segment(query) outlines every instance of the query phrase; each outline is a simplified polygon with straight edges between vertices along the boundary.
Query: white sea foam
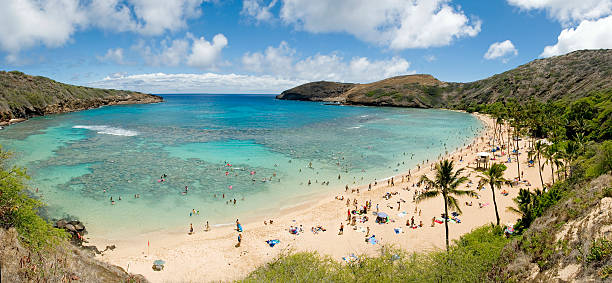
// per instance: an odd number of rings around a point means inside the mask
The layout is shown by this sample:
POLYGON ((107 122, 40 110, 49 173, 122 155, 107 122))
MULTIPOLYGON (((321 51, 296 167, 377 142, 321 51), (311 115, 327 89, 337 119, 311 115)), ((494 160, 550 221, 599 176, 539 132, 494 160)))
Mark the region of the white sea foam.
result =
POLYGON ((99 134, 104 134, 120 136, 134 136, 138 135, 138 132, 130 130, 108 126, 102 125, 94 125, 90 126, 82 125, 76 125, 72 128, 85 129, 95 131, 99 134))

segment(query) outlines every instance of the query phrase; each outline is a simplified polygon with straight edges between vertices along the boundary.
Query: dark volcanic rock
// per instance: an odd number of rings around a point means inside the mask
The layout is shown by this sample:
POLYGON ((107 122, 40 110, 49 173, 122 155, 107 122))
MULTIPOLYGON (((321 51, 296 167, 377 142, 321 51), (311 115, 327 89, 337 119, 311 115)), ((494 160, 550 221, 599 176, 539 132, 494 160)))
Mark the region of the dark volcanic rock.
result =
POLYGON ((356 84, 348 83, 341 83, 322 81, 305 84, 285 91, 276 97, 277 99, 292 100, 319 101, 343 101, 342 96, 351 88, 356 84))

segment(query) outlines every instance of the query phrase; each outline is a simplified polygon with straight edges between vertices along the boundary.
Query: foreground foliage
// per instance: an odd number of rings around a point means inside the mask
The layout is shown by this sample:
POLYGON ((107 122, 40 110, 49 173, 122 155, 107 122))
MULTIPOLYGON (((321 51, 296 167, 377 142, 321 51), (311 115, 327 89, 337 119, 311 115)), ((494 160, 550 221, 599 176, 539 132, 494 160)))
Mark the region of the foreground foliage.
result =
POLYGON ((388 247, 383 247, 380 255, 375 257, 361 256, 356 262, 345 264, 315 253, 298 253, 290 255, 285 255, 253 272, 249 277, 243 281, 248 282, 392 282, 478 282, 486 279, 486 274, 499 257, 502 250, 508 239, 504 238, 500 230, 490 226, 484 226, 464 235, 451 246, 449 252, 437 251, 426 253, 408 253, 388 247))
POLYGON ((26 173, 25 169, 13 166, 9 164, 11 154, 0 147, 0 228, 7 229, 13 227, 17 229, 22 241, 30 248, 36 251, 57 245, 63 238, 67 237, 63 230, 56 229, 37 214, 38 210, 42 205, 42 203, 28 195, 26 189, 24 182, 29 178, 26 173))

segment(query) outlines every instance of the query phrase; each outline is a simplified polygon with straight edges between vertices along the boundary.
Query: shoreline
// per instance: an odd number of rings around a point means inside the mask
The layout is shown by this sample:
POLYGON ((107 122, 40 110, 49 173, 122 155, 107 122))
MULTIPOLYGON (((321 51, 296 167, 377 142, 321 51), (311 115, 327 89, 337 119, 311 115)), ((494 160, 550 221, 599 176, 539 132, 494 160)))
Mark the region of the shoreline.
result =
MULTIPOLYGON (((416 205, 409 198, 415 189, 410 187, 420 175, 432 173, 428 166, 438 160, 432 160, 428 163, 420 162, 421 170, 409 169, 413 177, 405 182, 400 182, 402 176, 406 176, 408 172, 391 176, 397 180, 395 188, 380 183, 367 192, 367 185, 350 188, 362 190, 360 194, 345 192, 340 188, 321 193, 317 198, 279 211, 273 225, 263 225, 264 219, 248 221, 241 224, 246 230, 242 233, 243 241, 241 247, 235 248, 237 233, 232 225, 212 228, 209 232, 202 232, 202 223, 196 223, 195 235, 187 235, 187 227, 181 231, 163 231, 144 234, 135 239, 110 242, 91 236, 89 245, 103 246, 114 243, 118 248, 97 258, 119 266, 133 273, 140 273, 153 282, 192 281, 223 281, 241 279, 256 268, 286 252, 317 251, 337 260, 352 253, 374 255, 382 245, 370 245, 364 241, 365 227, 370 226, 381 244, 397 246, 408 251, 421 252, 443 247, 443 225, 430 226, 432 216, 437 216, 441 203, 439 199, 424 201, 417 206, 426 213, 422 216, 412 212, 416 205), (341 222, 345 224, 347 207, 343 201, 334 200, 334 196, 357 199, 361 206, 366 199, 380 205, 380 210, 388 213, 395 222, 382 225, 373 223, 373 219, 363 224, 356 225, 354 230, 346 223, 344 235, 336 235, 341 222), (402 222, 412 215, 417 216, 424 226, 415 230, 406 228, 403 233, 395 234, 392 228, 405 227, 402 222), (406 217, 396 216, 399 210, 389 209, 398 198, 405 199, 402 211, 406 212, 406 217), (155 272, 150 268, 155 259, 164 259, 167 263, 163 272, 155 272), (289 233, 288 227, 302 224, 304 232, 297 236, 289 233), (385 201, 380 197, 385 191, 398 192, 399 196, 385 201), (309 228, 322 225, 328 231, 315 234, 309 228), (264 241, 278 238, 280 243, 271 249, 264 241)), ((471 230, 494 220, 493 208, 489 205, 483 208, 463 206, 462 224, 450 224, 450 238, 455 239, 471 230), (486 209, 488 217, 481 217, 486 209)), ((477 136, 468 144, 441 157, 449 159, 467 155, 469 160, 486 145, 494 120, 481 114, 473 113, 484 124, 477 136)), ((504 224, 515 218, 505 208, 512 205, 512 199, 519 191, 513 189, 510 195, 498 197, 499 209, 504 224)), ((482 196, 479 201, 491 203, 490 190, 477 192, 482 196)), ((467 167, 471 162, 466 161, 456 163, 457 167, 467 167)), ((506 175, 511 175, 513 166, 509 166, 506 175)))
MULTIPOLYGON (((128 100, 108 101, 107 104, 99 105, 95 106, 72 109, 61 111, 46 113, 39 115, 35 115, 28 117, 12 118, 10 119, 0 120, 0 131, 5 127, 20 123, 26 122, 32 118, 45 117, 51 115, 63 114, 88 110, 111 106, 122 105, 147 104, 164 103, 163 97, 158 95, 148 94, 150 97, 140 100, 128 100)), ((52 105, 47 107, 53 107, 52 105)))

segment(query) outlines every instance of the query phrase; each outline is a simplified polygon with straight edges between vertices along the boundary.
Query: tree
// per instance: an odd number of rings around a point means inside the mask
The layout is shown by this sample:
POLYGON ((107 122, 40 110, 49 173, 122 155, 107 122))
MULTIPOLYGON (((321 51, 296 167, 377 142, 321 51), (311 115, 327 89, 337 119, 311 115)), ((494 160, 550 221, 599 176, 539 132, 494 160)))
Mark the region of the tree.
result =
POLYGON ((64 231, 54 228, 42 218, 37 215, 38 210, 43 204, 39 201, 32 198, 28 195, 25 182, 28 178, 25 169, 10 165, 9 160, 12 154, 0 148, 0 229, 7 229, 13 227, 18 231, 21 241, 35 251, 45 248, 50 248, 60 243, 61 239, 67 235, 64 231))
POLYGON ((455 171, 453 169, 453 161, 444 160, 436 164, 435 170, 436 174, 433 180, 424 175, 421 177, 420 181, 424 183, 428 190, 416 198, 417 203, 426 199, 434 198, 441 194, 443 196, 445 217, 444 222, 445 226, 446 246, 447 253, 449 249, 448 215, 448 208, 454 209, 460 214, 462 213, 457 200, 454 196, 476 196, 475 192, 471 190, 459 190, 458 187, 463 183, 468 180, 466 176, 460 176, 464 169, 462 168, 455 171))
POLYGON ((537 216, 537 210, 539 206, 540 199, 542 195, 542 191, 537 189, 533 192, 531 192, 527 189, 520 188, 518 196, 514 200, 518 208, 508 207, 508 210, 517 214, 521 216, 521 219, 518 220, 514 227, 518 233, 529 227, 531 223, 537 216))
POLYGON ((504 164, 496 163, 484 171, 479 183, 479 187, 488 184, 491 189, 495 211, 496 219, 496 225, 499 226, 500 224, 500 219, 497 206, 495 192, 495 188, 500 189, 502 185, 509 182, 503 177, 504 171, 508 168, 504 164))
MULTIPOLYGON (((546 159, 545 165, 546 164, 550 164, 551 168, 551 173, 552 183, 554 183, 554 161, 556 157, 555 156, 557 153, 557 145, 553 143, 553 144, 546 145, 544 151, 543 150, 543 155, 546 159)), ((542 167, 543 169, 543 164, 542 167)))
POLYGON ((540 179, 541 181, 542 189, 544 189, 544 184, 542 174, 542 170, 541 157, 545 149, 545 144, 540 141, 537 141, 534 145, 534 149, 536 158, 538 162, 538 167, 540 179))

